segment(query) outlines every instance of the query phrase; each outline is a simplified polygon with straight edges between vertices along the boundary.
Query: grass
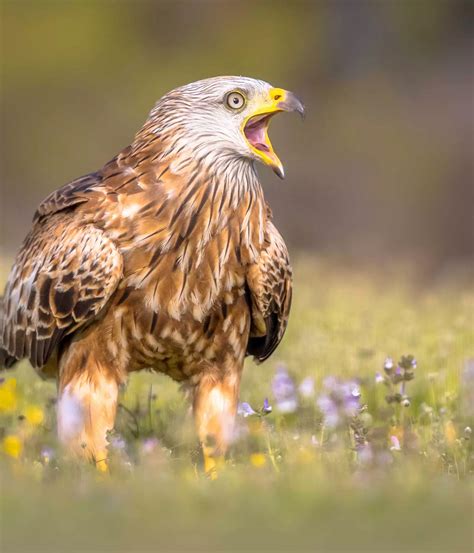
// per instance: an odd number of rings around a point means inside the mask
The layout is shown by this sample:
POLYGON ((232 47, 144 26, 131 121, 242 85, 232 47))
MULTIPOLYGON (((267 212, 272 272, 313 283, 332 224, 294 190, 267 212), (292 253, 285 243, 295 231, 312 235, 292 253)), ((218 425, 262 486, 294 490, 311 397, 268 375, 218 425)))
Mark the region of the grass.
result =
POLYGON ((133 376, 122 397, 116 429, 111 436, 111 475, 103 477, 89 466, 73 464, 62 459, 55 438, 55 384, 41 381, 26 363, 2 375, 6 380, 0 385, 1 493, 0 545, 2 551, 266 551, 472 551, 472 437, 474 393, 473 288, 458 276, 448 276, 422 285, 408 267, 361 270, 321 261, 303 260, 296 264, 295 300, 287 336, 271 361, 259 366, 248 360, 240 396, 257 414, 238 418, 237 438, 228 461, 215 482, 202 475, 188 404, 176 385, 164 377, 144 372, 133 376), (395 372, 398 359, 407 353, 416 356, 416 368, 407 360, 399 376, 395 372), (263 399, 268 398, 273 412, 262 416, 263 399), (393 370, 383 370, 386 357, 394 357, 393 370))

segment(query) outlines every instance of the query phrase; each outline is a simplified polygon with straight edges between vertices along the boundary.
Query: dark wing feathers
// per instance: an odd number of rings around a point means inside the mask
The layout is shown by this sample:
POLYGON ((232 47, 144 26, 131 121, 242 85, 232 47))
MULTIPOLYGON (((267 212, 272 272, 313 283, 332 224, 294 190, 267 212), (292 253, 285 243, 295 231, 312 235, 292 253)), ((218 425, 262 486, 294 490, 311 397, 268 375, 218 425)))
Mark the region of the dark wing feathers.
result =
POLYGON ((87 193, 95 186, 101 183, 102 179, 102 175, 99 171, 81 177, 70 182, 48 195, 40 204, 35 213, 33 221, 36 221, 42 217, 52 214, 88 201, 87 193))
MULTIPOLYGON (((7 366, 24 357, 28 357, 34 367, 40 367, 44 365, 62 337, 81 327, 98 315, 116 288, 122 274, 122 257, 116 246, 103 232, 92 225, 80 225, 74 217, 58 212, 38 221, 27 237, 17 257, 6 287, 5 294, 0 306, 0 364, 7 366)), ((65 206, 68 200, 59 198, 48 202, 50 213, 59 206, 65 206)))
POLYGON ((291 305, 292 287, 292 273, 286 246, 281 236, 270 220, 266 227, 265 245, 258 263, 251 267, 247 279, 248 290, 249 288, 252 316, 252 324, 249 341, 247 348, 247 353, 254 356, 258 361, 263 361, 271 355, 282 339, 286 329, 291 305))

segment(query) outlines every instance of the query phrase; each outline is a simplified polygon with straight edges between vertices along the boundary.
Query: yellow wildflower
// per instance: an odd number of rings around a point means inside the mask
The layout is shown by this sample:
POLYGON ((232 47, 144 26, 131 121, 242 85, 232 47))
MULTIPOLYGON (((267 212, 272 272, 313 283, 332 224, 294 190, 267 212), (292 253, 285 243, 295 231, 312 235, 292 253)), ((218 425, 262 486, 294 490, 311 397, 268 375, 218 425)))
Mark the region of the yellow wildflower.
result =
POLYGON ((0 387, 0 411, 9 412, 15 411, 17 405, 16 384, 16 378, 8 378, 0 387))
POLYGON ((16 459, 20 457, 22 450, 22 443, 19 437, 14 435, 7 435, 3 440, 3 449, 7 455, 16 459))
POLYGON ((266 463, 266 458, 264 454, 260 453, 254 453, 250 455, 250 461, 252 465, 258 468, 259 468, 263 467, 266 463))
POLYGON ((41 424, 44 419, 44 415, 43 410, 39 407, 35 405, 29 405, 26 409, 24 414, 27 422, 33 426, 37 426, 41 424))

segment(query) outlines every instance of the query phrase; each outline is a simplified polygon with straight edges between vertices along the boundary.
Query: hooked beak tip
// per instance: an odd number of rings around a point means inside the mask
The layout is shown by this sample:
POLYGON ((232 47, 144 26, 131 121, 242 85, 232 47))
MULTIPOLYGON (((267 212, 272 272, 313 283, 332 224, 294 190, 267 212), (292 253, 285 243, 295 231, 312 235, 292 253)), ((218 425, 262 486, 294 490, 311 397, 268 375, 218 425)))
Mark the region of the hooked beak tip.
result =
POLYGON ((303 120, 305 116, 305 107, 301 100, 297 96, 291 92, 287 92, 287 94, 283 101, 278 104, 279 108, 285 111, 292 112, 296 111, 303 120))
POLYGON ((303 104, 302 103, 300 108, 296 110, 299 114, 302 120, 306 119, 305 118, 306 113, 305 112, 305 108, 303 104))
POLYGON ((282 166, 276 166, 272 168, 274 172, 280 179, 284 180, 285 176, 284 170, 282 166))
POLYGON ((305 108, 304 104, 298 99, 295 96, 297 103, 295 109, 295 110, 300 116, 302 120, 304 120, 306 115, 305 108))

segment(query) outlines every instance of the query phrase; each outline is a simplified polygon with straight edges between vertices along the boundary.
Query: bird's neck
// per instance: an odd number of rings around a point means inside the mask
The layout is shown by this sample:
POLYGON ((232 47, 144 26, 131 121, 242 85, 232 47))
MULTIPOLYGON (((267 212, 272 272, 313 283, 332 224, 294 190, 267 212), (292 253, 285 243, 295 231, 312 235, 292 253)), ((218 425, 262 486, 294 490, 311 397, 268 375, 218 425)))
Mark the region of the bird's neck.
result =
POLYGON ((221 155, 216 157, 212 155, 197 155, 192 160, 186 155, 174 157, 168 167, 171 174, 176 177, 176 211, 184 219, 188 218, 190 222, 189 227, 194 231, 185 233, 190 240, 198 245, 198 250, 214 239, 218 235, 228 235, 230 228, 233 235, 232 242, 240 245, 245 262, 253 262, 263 242, 265 223, 267 215, 263 192, 253 163, 249 160, 221 151, 221 155))
MULTIPOLYGON (((237 251, 244 263, 250 263, 255 260, 263 243, 267 212, 262 189, 253 162, 247 158, 238 157, 223 145, 190 147, 186 142, 173 142, 171 138, 161 137, 157 139, 148 134, 132 144, 127 163, 133 168, 133 172, 144 173, 140 180, 150 182, 150 193, 160 204, 154 219, 158 231, 150 233, 150 240, 157 242, 162 251, 181 251, 186 247, 186 254, 181 257, 192 259, 192 252, 198 265, 202 252, 224 238, 237 251)), ((146 188, 146 182, 141 182, 141 187, 146 188)))
MULTIPOLYGON (((147 122, 147 123, 136 136, 131 146, 132 156, 136 159, 151 159, 156 167, 167 167, 171 172, 185 177, 196 174, 213 178, 228 186, 237 187, 238 191, 245 192, 250 189, 261 190, 255 163, 252 159, 236 154, 235 149, 223 139, 207 137, 193 140, 177 129, 159 131, 147 122)), ((183 178, 181 184, 185 186, 190 184, 183 178)))

